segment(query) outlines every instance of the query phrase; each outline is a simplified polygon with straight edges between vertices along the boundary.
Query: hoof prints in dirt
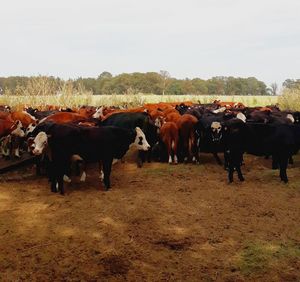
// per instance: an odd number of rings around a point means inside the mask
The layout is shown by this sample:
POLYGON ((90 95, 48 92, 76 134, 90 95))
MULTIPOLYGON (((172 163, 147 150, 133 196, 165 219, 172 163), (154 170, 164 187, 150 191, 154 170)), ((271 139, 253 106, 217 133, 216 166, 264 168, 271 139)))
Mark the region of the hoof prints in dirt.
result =
POLYGON ((154 244, 159 245, 171 250, 176 251, 182 251, 188 249, 191 245, 191 243, 186 240, 165 240, 164 239, 154 242, 154 244))
POLYGON ((106 276, 115 276, 119 275, 124 276, 128 273, 131 263, 127 260, 121 257, 114 255, 106 257, 102 259, 101 260, 101 264, 102 264, 104 268, 104 272, 102 274, 106 276))

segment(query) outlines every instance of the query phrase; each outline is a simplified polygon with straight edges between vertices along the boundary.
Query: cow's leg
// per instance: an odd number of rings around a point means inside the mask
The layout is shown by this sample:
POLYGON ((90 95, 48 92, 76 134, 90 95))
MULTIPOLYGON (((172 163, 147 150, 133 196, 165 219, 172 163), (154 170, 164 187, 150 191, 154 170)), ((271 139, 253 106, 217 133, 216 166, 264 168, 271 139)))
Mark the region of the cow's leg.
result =
POLYGON ((172 164, 173 160, 172 162, 172 144, 171 140, 167 140, 166 145, 167 145, 168 161, 169 164, 172 164))
POLYGON ((238 177, 240 181, 244 181, 245 180, 242 173, 240 165, 237 165, 236 168, 236 172, 237 170, 238 177))
POLYGON ((57 180, 58 186, 58 190, 59 190, 61 195, 64 195, 64 186, 63 175, 59 175, 58 179, 57 180))
POLYGON ((36 156, 35 159, 36 171, 36 175, 39 176, 41 175, 41 156, 36 156))
POLYGON ((178 140, 179 139, 175 138, 174 139, 172 142, 172 147, 174 158, 174 163, 177 164, 178 164, 177 149, 178 151, 178 140))
POLYGON ((196 142, 194 142, 192 148, 193 159, 194 158, 195 158, 195 162, 198 163, 200 163, 199 153, 198 151, 198 147, 196 146, 196 142))
POLYGON ((289 164, 293 165, 294 164, 293 157, 291 155, 289 159, 289 164))
POLYGON ((85 182, 86 176, 86 162, 82 162, 81 164, 82 170, 81 168, 82 172, 80 179, 81 182, 85 182))
POLYGON ((234 167, 232 163, 230 163, 229 165, 228 174, 228 178, 230 184, 231 182, 232 184, 233 180, 234 167))
POLYGON ((138 154, 137 163, 137 165, 140 169, 143 165, 143 163, 145 158, 144 153, 143 151, 139 151, 138 154))
POLYGON ((190 158, 189 149, 188 140, 186 140, 184 141, 183 152, 184 158, 184 162, 187 163, 191 160, 190 158))
POLYGON ((224 169, 227 170, 229 169, 229 155, 230 151, 229 150, 225 150, 224 153, 224 169))
POLYGON ((53 157, 52 164, 55 177, 55 182, 57 186, 57 190, 61 192, 59 193, 64 196, 64 183, 63 178, 65 174, 69 171, 71 164, 71 157, 64 156, 64 158, 57 157, 53 157))
POLYGON ((217 153, 218 152, 213 152, 213 156, 214 156, 216 160, 219 165, 222 165, 222 162, 217 153))
POLYGON ((280 175, 281 181, 283 181, 285 183, 289 182, 288 181, 287 172, 286 172, 288 164, 288 157, 283 157, 285 156, 281 157, 280 158, 279 162, 280 170, 280 175))
POLYGON ((111 186, 110 185, 110 176, 112 164, 112 159, 105 159, 107 160, 103 160, 103 166, 104 176, 104 180, 105 190, 108 191, 108 190, 111 186))
POLYGON ((279 168, 279 156, 277 154, 273 154, 272 157, 272 169, 275 170, 279 168))
POLYGON ((98 166, 99 164, 99 177, 102 182, 104 179, 104 175, 102 167, 102 161, 99 161, 98 166))
POLYGON ((50 162, 49 165, 48 175, 50 183, 51 191, 51 192, 56 193, 57 191, 57 175, 56 171, 52 162, 50 162))
POLYGON ((147 162, 150 163, 151 163, 152 159, 152 146, 146 153, 147 158, 147 162))
POLYGON ((15 149, 15 157, 20 158, 21 158, 20 153, 20 149, 18 145, 15 149))

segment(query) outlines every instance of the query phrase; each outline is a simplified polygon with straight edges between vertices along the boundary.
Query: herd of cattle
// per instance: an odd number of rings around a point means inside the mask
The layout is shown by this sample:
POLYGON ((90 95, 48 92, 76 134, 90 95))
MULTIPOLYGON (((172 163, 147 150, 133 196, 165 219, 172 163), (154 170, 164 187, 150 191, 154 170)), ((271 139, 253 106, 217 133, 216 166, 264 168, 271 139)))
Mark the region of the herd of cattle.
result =
POLYGON ((13 111, 7 106, 0 106, 0 127, 1 151, 3 158, 20 158, 22 152, 27 151, 36 156, 37 174, 45 169, 51 184, 51 191, 64 194, 64 181, 70 181, 70 176, 74 167, 79 175, 79 168, 83 169, 80 180, 84 182, 86 175, 86 163, 99 163, 100 172, 106 190, 110 189, 110 176, 113 160, 122 158, 131 146, 137 147, 138 153, 137 163, 140 168, 145 161, 165 161, 175 164, 179 162, 190 162, 199 163, 201 152, 212 153, 219 165, 223 164, 217 153, 224 153, 224 166, 228 173, 228 180, 232 183, 235 170, 240 181, 245 181, 241 169, 244 152, 260 156, 272 157, 272 168, 280 170, 280 180, 288 182, 287 171, 288 163, 293 161, 292 156, 297 153, 300 148, 300 112, 280 111, 277 106, 257 107, 246 107, 240 103, 214 101, 210 104, 194 104, 190 102, 146 104, 142 107, 127 109, 123 109, 115 107, 99 107, 83 106, 77 109, 60 109, 50 106, 45 109, 36 109, 25 107, 23 111, 13 111))

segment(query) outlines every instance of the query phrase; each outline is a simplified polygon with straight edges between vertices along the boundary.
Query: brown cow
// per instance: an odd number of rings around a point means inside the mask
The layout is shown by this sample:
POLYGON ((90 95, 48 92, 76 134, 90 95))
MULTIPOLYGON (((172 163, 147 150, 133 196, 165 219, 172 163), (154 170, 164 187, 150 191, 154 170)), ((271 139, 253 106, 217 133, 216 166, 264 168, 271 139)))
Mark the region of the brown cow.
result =
POLYGON ((178 162, 177 153, 178 141, 179 137, 178 132, 178 128, 175 122, 166 122, 161 126, 160 131, 160 137, 164 144, 166 145, 169 158, 168 161, 170 165, 174 161, 175 164, 179 163, 178 162), (172 153, 173 154, 173 161, 172 159, 172 153))
POLYGON ((172 112, 170 113, 165 116, 165 120, 168 122, 175 122, 175 124, 178 120, 179 118, 180 120, 181 116, 178 112, 172 112))
POLYGON ((9 120, 9 121, 13 121, 10 114, 12 113, 5 111, 0 111, 0 119, 9 120))
POLYGON ((184 114, 177 120, 177 124, 179 131, 180 140, 182 144, 182 149, 183 153, 184 161, 190 162, 191 160, 199 162, 199 158, 197 150, 197 148, 195 140, 195 127, 198 121, 197 118, 192 115, 188 114, 184 114))
POLYGON ((37 123, 37 119, 25 111, 14 111, 16 112, 12 112, 10 116, 12 120, 17 121, 17 120, 21 121, 22 125, 26 128, 27 128, 29 124, 35 124, 37 123))
POLYGON ((146 111, 148 110, 143 107, 136 107, 138 108, 124 109, 125 110, 116 109, 113 111, 108 112, 104 117, 102 120, 104 120, 108 118, 110 116, 117 113, 126 113, 128 112, 133 113, 144 112, 148 112, 146 111))
POLYGON ((20 139, 24 137, 25 135, 22 124, 19 120, 13 122, 6 120, 0 120, 0 134, 1 152, 3 156, 7 157, 12 156, 13 152, 16 157, 20 157, 19 151, 20 139))
POLYGON ((24 132, 22 123, 19 120, 12 122, 13 121, 3 120, 0 119, 0 137, 7 136, 5 135, 12 134, 20 137, 24 137, 25 136, 25 132, 24 132))
POLYGON ((59 124, 71 122, 78 122, 82 121, 82 122, 86 121, 86 117, 78 114, 77 113, 65 112, 58 112, 49 116, 48 116, 40 121, 40 123, 45 122, 51 121, 59 124))
POLYGON ((221 102, 220 100, 216 100, 212 103, 219 105, 219 107, 234 108, 240 109, 244 109, 245 107, 245 105, 239 102, 221 102))

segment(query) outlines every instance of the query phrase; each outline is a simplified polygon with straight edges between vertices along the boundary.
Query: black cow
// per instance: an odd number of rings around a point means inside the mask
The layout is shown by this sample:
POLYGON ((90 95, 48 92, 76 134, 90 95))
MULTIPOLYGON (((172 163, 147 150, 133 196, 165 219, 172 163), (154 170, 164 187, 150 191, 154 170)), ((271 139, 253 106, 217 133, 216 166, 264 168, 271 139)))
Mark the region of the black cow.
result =
POLYGON ((150 146, 147 141, 143 132, 138 127, 132 130, 124 129, 112 126, 102 127, 84 127, 76 125, 66 124, 45 123, 40 125, 35 129, 34 133, 37 133, 33 142, 33 153, 40 156, 48 145, 51 152, 51 159, 49 171, 49 175, 51 184, 51 191, 56 192, 57 184, 61 194, 64 194, 63 180, 63 176, 69 172, 70 164, 72 156, 77 155, 85 162, 98 162, 102 160, 104 176, 104 184, 107 191, 110 187, 110 174, 113 159, 119 159, 123 157, 132 143, 140 150, 148 150, 150 146))
MULTIPOLYGON (((102 126, 115 126, 127 129, 133 129, 137 127, 141 128, 145 135, 147 140, 152 148, 158 140, 157 128, 148 113, 143 112, 141 113, 117 113, 110 116, 101 123, 102 126)), ((149 162, 151 157, 151 152, 150 150, 147 152, 143 151, 139 151, 137 163, 139 167, 142 167, 143 162, 147 159, 149 162)))
MULTIPOLYGON (((225 113, 216 113, 218 114, 210 113, 205 113, 199 121, 197 125, 196 133, 198 137, 198 146, 200 152, 211 153, 213 154, 218 164, 222 166, 222 162, 218 155, 218 152, 224 152, 223 133, 224 128, 223 127, 223 123, 228 119, 232 118, 232 115, 227 116, 225 113)), ((226 161, 225 166, 226 168, 226 161)))
POLYGON ((232 120, 226 123, 226 128, 227 130, 225 140, 225 148, 229 164, 229 171, 228 178, 231 183, 233 180, 233 170, 236 169, 239 175, 240 180, 244 180, 241 172, 239 166, 242 156, 244 152, 259 156, 272 155, 273 161, 278 164, 280 171, 280 180, 287 183, 288 179, 286 171, 289 157, 297 152, 300 146, 300 128, 298 125, 288 124, 279 124, 249 123, 243 123, 242 121, 232 120))

